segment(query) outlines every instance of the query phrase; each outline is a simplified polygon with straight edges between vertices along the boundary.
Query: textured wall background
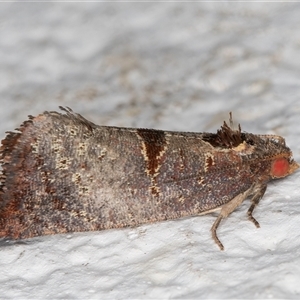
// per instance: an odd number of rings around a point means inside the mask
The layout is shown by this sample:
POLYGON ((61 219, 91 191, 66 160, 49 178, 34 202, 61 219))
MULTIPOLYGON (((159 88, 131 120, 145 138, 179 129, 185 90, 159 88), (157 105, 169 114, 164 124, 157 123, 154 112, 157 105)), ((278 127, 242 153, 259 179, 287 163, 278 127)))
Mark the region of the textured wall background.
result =
MULTIPOLYGON (((69 106, 97 124, 156 128, 185 131, 216 131, 231 110, 236 121, 241 123, 242 129, 250 132, 278 134, 285 137, 296 158, 300 160, 299 132, 300 106, 300 59, 299 3, 227 3, 0 3, 0 119, 1 139, 5 136, 4 132, 15 128, 30 114, 35 115, 45 110, 57 110, 58 105, 69 106)), ((211 239, 210 228, 215 218, 211 215, 155 224, 132 229, 114 230, 92 233, 44 237, 16 244, 2 243, 0 247, 0 294, 2 298, 21 299, 84 298, 233 298, 300 298, 300 232, 299 173, 287 179, 272 183, 255 214, 262 227, 258 230, 246 219, 247 202, 220 226, 219 235, 225 246, 225 251, 221 252, 211 239)))

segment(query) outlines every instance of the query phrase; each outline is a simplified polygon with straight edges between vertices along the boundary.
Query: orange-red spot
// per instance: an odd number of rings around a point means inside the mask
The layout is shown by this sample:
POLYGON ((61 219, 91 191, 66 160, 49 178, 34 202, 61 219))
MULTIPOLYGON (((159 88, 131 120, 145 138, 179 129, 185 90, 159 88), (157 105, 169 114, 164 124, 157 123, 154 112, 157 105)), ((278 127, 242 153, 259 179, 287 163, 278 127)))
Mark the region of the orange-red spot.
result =
POLYGON ((287 176, 289 173, 289 163, 287 159, 285 158, 278 158, 272 162, 271 171, 271 176, 276 178, 283 177, 287 176))

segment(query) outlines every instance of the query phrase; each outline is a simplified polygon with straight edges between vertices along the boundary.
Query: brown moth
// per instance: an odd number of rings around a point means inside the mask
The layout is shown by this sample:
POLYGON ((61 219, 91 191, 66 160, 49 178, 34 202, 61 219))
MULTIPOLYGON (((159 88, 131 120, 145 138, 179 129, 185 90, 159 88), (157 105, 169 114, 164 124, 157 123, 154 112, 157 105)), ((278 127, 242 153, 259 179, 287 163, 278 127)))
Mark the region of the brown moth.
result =
POLYGON ((0 183, 0 237, 4 238, 21 239, 44 235, 72 232, 99 230, 131 226, 160 221, 221 211, 211 229, 213 238, 220 248, 225 249, 217 236, 216 231, 221 221, 237 208, 246 198, 250 198, 251 202, 247 217, 259 228, 259 224, 252 215, 254 209, 266 191, 267 184, 271 179, 281 178, 293 173, 299 166, 292 158, 292 153, 282 137, 270 135, 256 135, 233 129, 231 117, 229 127, 225 122, 217 133, 194 133, 98 126, 68 109, 60 107, 65 113, 45 112, 24 122, 16 132, 9 132, 2 142, 0 153, 0 161, 2 168, 0 183))

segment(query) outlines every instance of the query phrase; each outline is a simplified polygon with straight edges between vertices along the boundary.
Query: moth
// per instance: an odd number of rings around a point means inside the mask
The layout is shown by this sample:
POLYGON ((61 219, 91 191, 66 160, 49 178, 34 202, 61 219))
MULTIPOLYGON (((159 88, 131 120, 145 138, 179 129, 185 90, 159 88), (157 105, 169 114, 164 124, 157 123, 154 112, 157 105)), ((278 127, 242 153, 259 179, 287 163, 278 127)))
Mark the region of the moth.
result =
POLYGON ((258 135, 242 132, 240 127, 233 129, 231 114, 229 126, 226 121, 216 133, 177 132, 156 130, 98 126, 68 108, 60 107, 63 112, 45 112, 35 117, 31 116, 15 132, 8 132, 2 143, 0 150, 0 162, 3 170, 0 179, 0 238, 22 239, 45 235, 137 226, 143 224, 205 214, 217 211, 219 214, 211 229, 213 238, 222 251, 224 248, 217 236, 216 231, 222 219, 227 217, 248 197, 251 202, 247 217, 259 228, 259 224, 253 216, 253 211, 263 196, 270 180, 285 177, 293 173, 300 166, 293 160, 291 151, 286 145, 283 137, 272 135, 258 135))

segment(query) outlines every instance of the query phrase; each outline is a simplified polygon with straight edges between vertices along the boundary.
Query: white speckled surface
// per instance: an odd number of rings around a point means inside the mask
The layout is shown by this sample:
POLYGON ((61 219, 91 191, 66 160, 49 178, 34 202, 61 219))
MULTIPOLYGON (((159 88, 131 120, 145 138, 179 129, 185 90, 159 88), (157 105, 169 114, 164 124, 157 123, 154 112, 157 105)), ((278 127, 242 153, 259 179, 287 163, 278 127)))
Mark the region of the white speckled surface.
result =
MULTIPOLYGON (((236 121, 241 123, 242 129, 249 132, 278 134, 284 136, 296 159, 300 161, 299 128, 300 112, 300 59, 299 3, 212 3, 0 3, 0 121, 1 139, 5 136, 4 132, 15 128, 30 115, 35 115, 45 110, 57 110, 58 105, 69 106, 97 124, 156 128, 185 131, 215 131, 232 110, 236 121)), ((246 219, 247 201, 222 224, 218 232, 226 250, 221 252, 211 239, 210 228, 216 216, 210 215, 154 224, 132 229, 116 230, 79 234, 43 237, 15 244, 0 243, 0 294, 2 299, 90 299, 245 298, 300 298, 300 215, 299 186, 300 172, 286 179, 271 183, 255 215, 261 226, 258 230, 246 219)))

